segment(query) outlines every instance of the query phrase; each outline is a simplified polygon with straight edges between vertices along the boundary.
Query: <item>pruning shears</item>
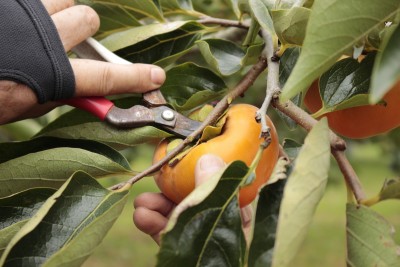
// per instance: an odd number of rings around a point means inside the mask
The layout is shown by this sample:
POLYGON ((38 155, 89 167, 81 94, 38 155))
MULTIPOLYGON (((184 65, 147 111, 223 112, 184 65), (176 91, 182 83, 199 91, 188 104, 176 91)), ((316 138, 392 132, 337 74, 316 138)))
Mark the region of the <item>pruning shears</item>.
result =
MULTIPOLYGON (((115 106, 113 102, 104 97, 86 97, 74 98, 63 100, 64 104, 70 105, 89 112, 106 122, 119 128, 134 128, 146 125, 152 125, 182 137, 186 137, 200 127, 201 123, 190 119, 169 107, 167 102, 159 89, 143 93, 143 105, 135 105, 127 109, 123 109, 115 106)), ((94 39, 90 38, 72 50, 78 57, 99 60, 121 64, 132 64, 132 63, 116 55, 94 39)))

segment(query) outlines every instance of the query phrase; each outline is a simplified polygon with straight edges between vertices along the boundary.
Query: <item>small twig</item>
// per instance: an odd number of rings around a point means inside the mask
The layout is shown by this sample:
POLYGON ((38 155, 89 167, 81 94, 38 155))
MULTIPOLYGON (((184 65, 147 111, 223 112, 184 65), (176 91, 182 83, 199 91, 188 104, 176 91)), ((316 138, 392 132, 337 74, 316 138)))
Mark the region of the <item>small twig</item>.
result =
MULTIPOLYGON (((352 166, 348 160, 344 152, 346 148, 346 144, 344 140, 340 138, 334 133, 330 130, 330 140, 331 152, 336 160, 341 171, 347 183, 351 189, 358 203, 365 199, 365 194, 362 188, 361 183, 357 175, 352 166)), ((313 118, 306 112, 294 104, 293 102, 289 101, 285 103, 279 103, 279 97, 274 97, 272 101, 272 105, 277 109, 292 119, 298 124, 308 131, 310 131, 317 122, 318 121, 313 118)))
POLYGON ((265 138, 269 136, 269 132, 270 130, 267 124, 265 115, 268 109, 274 95, 279 93, 281 89, 279 83, 279 60, 276 60, 275 50, 273 40, 273 38, 269 32, 263 29, 261 31, 261 35, 263 38, 265 43, 265 47, 263 51, 263 55, 267 58, 268 66, 267 82, 266 91, 266 96, 264 100, 262 105, 258 111, 256 115, 256 119, 260 121, 261 125, 261 136, 265 138))
POLYGON ((199 135, 200 135, 207 126, 215 123, 218 119, 225 111, 229 106, 232 101, 236 98, 240 96, 246 91, 247 91, 257 78, 265 69, 267 66, 267 62, 265 58, 260 58, 260 60, 253 66, 236 86, 222 99, 218 103, 210 114, 201 125, 200 128, 195 131, 191 134, 181 143, 166 156, 163 159, 151 166, 147 169, 128 180, 128 181, 120 183, 111 187, 110 190, 117 190, 127 184, 131 185, 138 181, 144 177, 150 175, 155 172, 159 170, 162 166, 166 164, 173 158, 177 155, 199 135))
POLYGON ((235 27, 244 29, 248 29, 249 27, 250 26, 246 23, 241 21, 236 20, 232 20, 217 18, 212 17, 208 16, 202 16, 197 22, 205 25, 208 24, 214 24, 219 25, 225 27, 235 27))
POLYGON ((362 187, 361 183, 358 178, 358 177, 351 164, 348 160, 344 152, 345 151, 341 151, 333 149, 332 148, 331 152, 333 156, 336 160, 341 171, 346 180, 347 183, 353 192, 354 195, 358 203, 360 203, 367 197, 362 189, 362 187))

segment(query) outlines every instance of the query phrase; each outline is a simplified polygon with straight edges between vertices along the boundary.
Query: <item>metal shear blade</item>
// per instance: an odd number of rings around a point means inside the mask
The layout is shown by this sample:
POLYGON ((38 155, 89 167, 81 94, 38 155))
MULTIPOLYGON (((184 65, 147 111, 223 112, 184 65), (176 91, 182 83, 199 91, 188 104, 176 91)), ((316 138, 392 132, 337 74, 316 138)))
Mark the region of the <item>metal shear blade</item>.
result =
POLYGON ((154 125, 180 136, 181 137, 187 137, 194 131, 200 127, 201 123, 190 119, 170 108, 166 106, 153 107, 149 108, 140 105, 136 105, 128 109, 122 109, 114 107, 108 112, 105 118, 105 121, 120 128, 132 128, 147 125, 154 125))

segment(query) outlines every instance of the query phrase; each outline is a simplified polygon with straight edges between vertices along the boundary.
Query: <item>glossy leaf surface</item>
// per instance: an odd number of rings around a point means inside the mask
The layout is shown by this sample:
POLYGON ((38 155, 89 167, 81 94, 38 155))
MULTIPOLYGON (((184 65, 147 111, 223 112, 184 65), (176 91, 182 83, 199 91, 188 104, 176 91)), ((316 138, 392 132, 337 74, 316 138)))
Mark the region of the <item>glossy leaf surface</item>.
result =
POLYGON ((360 63, 356 60, 352 58, 346 58, 338 62, 324 74, 321 77, 319 81, 319 88, 323 103, 323 107, 320 113, 331 112, 329 111, 344 109, 350 107, 364 105, 368 105, 368 95, 370 84, 370 79, 374 62, 375 54, 371 53, 360 63))
POLYGON ((247 173, 247 168, 245 164, 241 162, 233 162, 224 172, 219 180, 220 174, 215 176, 208 181, 197 188, 184 200, 177 207, 171 217, 171 220, 163 237, 161 243, 161 249, 159 253, 157 266, 242 266, 243 264, 245 249, 245 242, 243 233, 241 228, 242 224, 240 214, 237 195, 238 189, 243 178, 247 173))
POLYGON ((29 190, 4 198, 0 198, 0 211, 1 209, 0 218, 0 257, 1 255, 12 238, 22 227, 39 209, 42 205, 56 190, 48 188, 38 188, 29 190))
POLYGON ((274 246, 281 202, 283 195, 283 190, 287 180, 280 180, 275 183, 268 185, 261 190, 258 201, 255 220, 253 237, 249 252, 249 258, 248 267, 266 267, 271 266, 274 246))
POLYGON ((11 241, 5 251, 0 261, 1 266, 43 265, 48 266, 79 266, 89 256, 88 252, 98 245, 122 210, 126 200, 127 192, 112 192, 103 188, 96 180, 83 173, 76 173, 55 193, 46 201, 31 220, 27 222, 11 241), (32 245, 32 240, 35 240, 35 246, 32 245))
POLYGON ((222 75, 227 76, 231 75, 237 72, 244 66, 248 64, 255 58, 258 58, 262 48, 261 44, 251 46, 247 49, 245 49, 232 42, 226 40, 218 39, 207 39, 196 42, 204 58, 210 67, 216 72, 222 75))
POLYGON ((207 69, 196 65, 192 63, 184 63, 186 64, 179 65, 171 69, 167 73, 167 79, 160 89, 167 100, 171 104, 178 110, 189 110, 218 98, 224 93, 227 87, 222 79, 218 75, 207 69))
POLYGON ((59 188, 71 174, 78 170, 83 170, 92 174, 97 177, 118 174, 130 174, 134 173, 131 169, 129 162, 119 152, 104 144, 95 141, 87 140, 79 140, 65 139, 50 137, 40 137, 28 141, 4 143, 0 143, 0 197, 4 197, 30 188, 41 187, 59 188))
POLYGON ((194 43, 201 38, 202 34, 206 32, 206 28, 194 21, 175 21, 173 22, 147 25, 130 29, 126 31, 116 33, 101 41, 106 47, 123 58, 134 63, 148 63, 162 65, 169 65, 161 62, 169 63, 174 61, 177 57, 182 55, 186 51, 193 47, 194 43))

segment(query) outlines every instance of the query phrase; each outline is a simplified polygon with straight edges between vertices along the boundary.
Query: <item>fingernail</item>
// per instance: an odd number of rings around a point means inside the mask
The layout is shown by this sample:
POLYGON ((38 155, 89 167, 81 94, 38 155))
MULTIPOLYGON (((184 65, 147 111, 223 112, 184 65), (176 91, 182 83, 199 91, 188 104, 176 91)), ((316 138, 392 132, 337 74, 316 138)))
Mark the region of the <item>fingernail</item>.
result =
POLYGON ((164 83, 165 79, 165 74, 164 70, 158 67, 153 67, 151 70, 151 80, 153 84, 158 85, 162 85, 164 83))
POLYGON ((207 155, 203 155, 199 160, 200 170, 210 172, 217 171, 224 167, 225 165, 224 161, 219 157, 211 154, 205 154, 207 155))

